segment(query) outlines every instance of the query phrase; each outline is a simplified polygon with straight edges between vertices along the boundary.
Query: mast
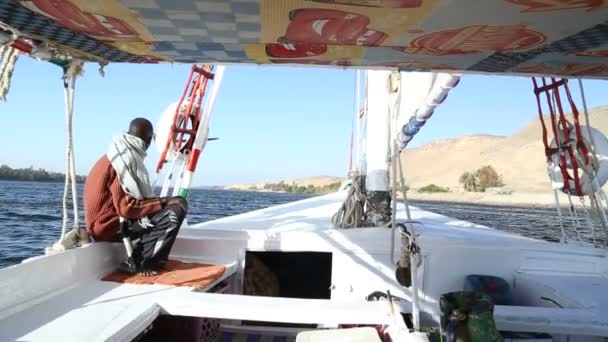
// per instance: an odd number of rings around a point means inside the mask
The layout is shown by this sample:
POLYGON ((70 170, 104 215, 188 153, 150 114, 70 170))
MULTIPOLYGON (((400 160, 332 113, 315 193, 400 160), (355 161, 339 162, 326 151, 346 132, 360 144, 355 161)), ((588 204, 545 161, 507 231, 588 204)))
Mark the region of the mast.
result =
POLYGON ((356 70, 355 74, 355 78, 354 115, 355 131, 356 129, 355 139, 355 164, 355 170, 359 172, 361 171, 360 165, 361 161, 361 126, 360 103, 360 70, 356 70))
MULTIPOLYGON (((435 109, 445 98, 450 90, 458 83, 459 77, 448 74, 426 73, 403 73, 387 71, 370 71, 366 71, 364 118, 359 122, 357 140, 358 172, 349 173, 353 185, 341 207, 332 219, 332 224, 338 229, 361 227, 386 226, 395 220, 392 213, 396 207, 391 208, 392 196, 397 194, 391 193, 389 168, 391 158, 398 160, 399 152, 413 137, 430 117, 435 109)), ((359 77, 355 79, 355 108, 359 102, 358 93, 359 77)))
POLYGON ((365 177, 367 168, 366 163, 366 157, 367 153, 364 145, 367 141, 367 128, 368 106, 367 97, 368 99, 368 78, 367 71, 365 71, 364 78, 365 81, 364 94, 361 119, 359 122, 360 129, 358 133, 358 160, 360 180, 361 188, 365 190, 365 177))
POLYGON ((387 224, 391 218, 389 183, 390 136, 390 128, 388 87, 391 71, 371 71, 367 71, 368 90, 367 103, 368 107, 367 116, 366 149, 365 188, 369 204, 365 212, 365 220, 377 226, 387 224))

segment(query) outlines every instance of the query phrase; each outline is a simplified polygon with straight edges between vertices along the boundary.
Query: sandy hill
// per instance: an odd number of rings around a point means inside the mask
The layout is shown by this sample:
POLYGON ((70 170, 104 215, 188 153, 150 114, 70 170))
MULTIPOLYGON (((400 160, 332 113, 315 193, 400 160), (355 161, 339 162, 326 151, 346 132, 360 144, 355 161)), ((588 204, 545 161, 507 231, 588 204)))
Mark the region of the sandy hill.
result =
POLYGON ((268 184, 275 184, 282 181, 286 184, 308 187, 307 186, 311 185, 316 187, 320 187, 334 183, 341 182, 343 181, 343 178, 336 177, 330 176, 320 176, 316 177, 312 177, 293 179, 289 179, 269 181, 245 184, 236 184, 225 187, 228 189, 241 190, 248 190, 252 188, 260 189, 264 189, 264 186, 268 184))
MULTIPOLYGON (((408 149, 403 155, 407 182, 415 189, 432 183, 456 189, 460 187, 459 178, 465 171, 473 171, 485 165, 492 165, 502 177, 506 187, 519 192, 546 192, 551 190, 546 172, 544 150, 542 139, 542 132, 539 120, 536 119, 511 136, 506 137, 483 135, 462 136, 457 138, 437 141, 424 145, 418 148, 408 149)), ((608 105, 590 110, 590 121, 592 126, 608 134, 608 105)), ((581 123, 585 122, 581 113, 581 123)))
MULTIPOLYGON (((485 165, 492 165, 503 178, 505 187, 518 193, 547 193, 551 191, 546 171, 542 132, 539 120, 535 118, 529 123, 511 136, 475 135, 470 135, 444 140, 438 140, 424 145, 418 148, 407 149, 402 156, 405 162, 406 181, 414 189, 428 185, 432 183, 455 190, 462 189, 458 179, 464 172, 473 171, 485 165)), ((344 178, 326 176, 281 180, 286 183, 301 186, 312 185, 318 187, 342 181, 344 178)), ((590 119, 592 126, 608 134, 608 105, 590 110, 590 119)), ((225 188, 231 189, 248 190, 252 188, 263 189, 266 184, 279 183, 281 179, 255 183, 231 185, 225 188)), ((581 123, 585 122, 581 113, 581 123)), ((548 197, 549 203, 553 199, 548 197)), ((533 200, 521 200, 524 202, 533 200)))

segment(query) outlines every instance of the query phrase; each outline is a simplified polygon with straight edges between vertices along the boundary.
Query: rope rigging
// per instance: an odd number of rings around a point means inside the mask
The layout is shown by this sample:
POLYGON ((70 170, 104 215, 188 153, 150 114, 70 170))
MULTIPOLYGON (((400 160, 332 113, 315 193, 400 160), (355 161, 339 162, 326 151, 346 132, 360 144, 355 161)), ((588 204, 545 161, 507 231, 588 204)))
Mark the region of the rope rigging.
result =
POLYGON ((204 65, 200 66, 193 65, 180 100, 169 107, 161 117, 158 127, 159 136, 156 141, 161 151, 161 155, 157 165, 157 179, 165 163, 171 162, 169 170, 165 177, 160 196, 167 196, 171 187, 173 188, 173 196, 187 197, 190 185, 201 153, 209 140, 216 140, 208 138, 211 112, 221 84, 225 67, 221 66, 204 65), (205 97, 208 84, 213 80, 211 92, 205 97), (174 180, 175 172, 179 174, 174 180))
POLYGON ((335 229, 345 229, 376 225, 365 215, 370 211, 378 211, 372 200, 370 201, 364 188, 364 184, 365 156, 362 147, 363 136, 365 135, 365 125, 367 117, 367 77, 365 80, 365 89, 364 106, 360 109, 360 76, 358 70, 355 74, 354 99, 353 108, 354 114, 351 125, 350 150, 349 171, 348 175, 350 187, 347 194, 346 198, 339 209, 332 217, 332 227, 335 229), (357 132, 357 162, 355 167, 353 167, 354 143, 354 137, 355 125, 357 132), (363 121, 363 129, 361 127, 363 121))
POLYGON ((364 158, 362 144, 365 133, 367 93, 367 77, 365 80, 365 87, 364 106, 360 109, 360 71, 355 71, 354 98, 353 108, 354 114, 352 118, 351 129, 349 171, 348 176, 350 186, 346 198, 339 209, 332 217, 332 227, 335 229, 344 229, 361 227, 368 224, 365 220, 365 206, 368 202, 367 197, 363 188, 364 158), (356 154, 357 158, 356 165, 353 170, 354 140, 355 125, 357 134, 357 143, 356 154))
POLYGON ((19 56, 19 51, 8 44, 3 44, 5 45, 0 46, 0 100, 6 101, 6 97, 10 89, 11 80, 17 60, 19 56))
POLYGON ((590 171, 589 154, 588 148, 583 139, 580 127, 578 110, 572 99, 566 79, 556 81, 553 77, 550 84, 542 77, 542 86, 539 86, 537 80, 533 77, 534 90, 537 100, 539 115, 543 132, 543 142, 545 149, 545 154, 548 162, 556 164, 564 180, 562 190, 563 192, 578 196, 584 195, 581 185, 581 178, 579 172, 579 167, 585 172, 590 171), (549 111, 549 118, 553 139, 549 142, 545 119, 542 110, 540 97, 544 93, 549 111), (565 90, 572 113, 573 124, 566 119, 560 95, 560 86, 565 90), (572 177, 568 171, 572 171, 572 177))
POLYGON ((215 75, 211 74, 212 66, 204 65, 200 67, 193 65, 181 97, 175 108, 172 120, 172 125, 167 138, 159 160, 157 164, 157 172, 160 172, 168 157, 171 159, 175 157, 172 153, 177 153, 188 154, 192 147, 201 116, 201 105, 209 79, 213 79, 215 75))
POLYGON ((64 190, 62 201, 62 226, 60 239, 54 244, 46 249, 46 254, 60 251, 87 243, 88 237, 85 230, 80 228, 80 218, 78 200, 78 193, 75 166, 75 162, 73 136, 73 123, 74 100, 76 80, 83 72, 83 62, 74 60, 64 68, 63 82, 64 90, 66 129, 66 163, 64 190), (70 208, 72 212, 72 226, 69 232, 70 208))
POLYGON ((605 207, 608 203, 602 187, 608 180, 608 167, 603 158, 598 158, 598 149, 604 154, 608 153, 608 138, 590 125, 583 84, 579 79, 579 85, 585 113, 585 130, 580 123, 580 113, 573 99, 567 79, 558 80, 552 77, 548 80, 543 77, 539 82, 536 78, 532 78, 537 105, 547 166, 548 174, 553 187, 558 216, 560 223, 561 241, 565 243, 571 238, 564 224, 559 201, 558 190, 562 192, 568 196, 569 211, 571 224, 577 239, 581 241, 581 230, 586 223, 590 231, 592 244, 596 244, 595 224, 599 223, 608 239, 608 222, 606 218, 605 207), (583 213, 581 218, 572 200, 572 196, 579 197, 583 213), (571 115, 568 121, 562 99, 562 91, 570 108, 571 115), (544 115, 541 97, 545 97, 548 116, 544 115), (585 202, 585 197, 589 197, 589 207, 585 202))
POLYGON ((73 116, 74 94, 76 78, 75 72, 69 75, 67 71, 64 75, 64 87, 66 115, 66 130, 67 134, 66 139, 66 167, 63 200, 63 221, 61 238, 63 238, 67 232, 68 226, 68 204, 70 192, 71 190, 72 204, 72 210, 74 211, 73 224, 73 229, 77 229, 79 224, 78 205, 78 199, 75 179, 74 164, 73 137, 72 121, 73 116))

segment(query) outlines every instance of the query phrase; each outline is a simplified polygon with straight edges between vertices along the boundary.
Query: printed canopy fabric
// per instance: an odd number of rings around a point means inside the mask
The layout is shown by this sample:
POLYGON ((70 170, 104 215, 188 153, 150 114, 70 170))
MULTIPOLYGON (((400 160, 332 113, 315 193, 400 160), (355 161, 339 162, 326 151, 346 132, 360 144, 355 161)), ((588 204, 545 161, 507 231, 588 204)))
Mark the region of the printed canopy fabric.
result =
POLYGON ((405 70, 428 70, 522 74, 545 74, 578 77, 608 78, 608 0, 0 0, 0 20, 23 34, 58 45, 89 60, 144 63, 167 61, 187 63, 201 62, 273 64, 311 64, 340 66, 395 67, 405 70))

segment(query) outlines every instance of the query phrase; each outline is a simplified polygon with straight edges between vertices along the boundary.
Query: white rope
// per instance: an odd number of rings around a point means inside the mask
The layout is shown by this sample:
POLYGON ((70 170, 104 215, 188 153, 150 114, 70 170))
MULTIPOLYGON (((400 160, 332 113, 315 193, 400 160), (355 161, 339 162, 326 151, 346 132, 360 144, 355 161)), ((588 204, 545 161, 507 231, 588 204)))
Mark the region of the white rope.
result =
POLYGON ((595 227, 592 222, 590 218, 590 214, 585 203, 584 197, 582 196, 581 195, 580 200, 583 210, 585 214, 585 222, 586 220, 588 226, 591 230, 591 234, 592 242, 594 247, 596 246, 595 227))
MULTIPOLYGON (((402 244, 402 249, 413 244, 414 242, 414 228, 409 205, 409 201, 407 195, 407 190, 405 182, 405 178, 401 159, 400 157, 397 161, 398 174, 399 178, 399 182, 401 189, 400 189, 402 193, 403 197, 405 210, 406 214, 408 231, 412 234, 411 241, 407 242, 407 244, 402 244)), ((403 267, 405 263, 409 263, 409 260, 400 260, 399 265, 403 267)), ((409 252, 404 254, 402 250, 402 258, 407 255, 409 258, 409 252)))
MULTIPOLYGON (((608 222, 608 218, 604 209, 604 205, 601 203, 605 203, 608 207, 608 199, 604 191, 600 189, 600 190, 596 195, 598 196, 596 197, 598 209, 601 215, 604 222, 608 222)), ((608 247, 608 228, 604 227, 605 238, 604 245, 608 247)))
POLYGON ((74 107, 74 96, 76 79, 76 75, 72 75, 71 79, 70 90, 70 105, 69 112, 70 110, 69 127, 69 133, 70 165, 70 171, 72 196, 73 224, 73 230, 78 230, 80 223, 79 213, 78 198, 78 194, 76 174, 75 167, 75 155, 73 142, 72 125, 72 119, 74 107))
POLYGON ((78 62, 73 62, 64 77, 64 86, 66 117, 66 162, 65 179, 63 199, 63 215, 61 237, 62 240, 67 233, 68 229, 69 213, 68 207, 70 192, 72 199, 73 222, 72 229, 78 231, 80 224, 78 205, 78 197, 74 157, 72 120, 74 107, 74 97, 76 78, 82 71, 82 63, 78 62))
MULTIPOLYGON (((591 167, 593 179, 597 189, 597 192, 591 196, 592 206, 599 214, 599 219, 605 235, 606 236, 605 245, 608 244, 608 218, 602 204, 602 199, 606 199, 606 195, 601 187, 596 177, 597 171, 595 168, 591 167)), ((594 136, 591 131, 591 126, 584 87, 582 79, 578 79, 580 95, 582 100, 586 127, 589 137, 591 146, 589 146, 592 156, 594 165, 599 165, 594 138, 594 136)), ((607 206, 608 202, 606 202, 607 206)))
POLYGON ((593 213, 599 214, 598 220, 599 220, 602 226, 604 235, 604 246, 606 246, 608 242, 608 231, 603 224, 604 220, 606 220, 605 212, 604 212, 601 201, 602 199, 599 193, 595 193, 590 196, 591 217, 593 217, 593 213))
POLYGON ((596 151, 596 147, 593 135, 591 131, 591 127, 588 110, 584 88, 582 80, 578 79, 580 93, 583 104, 584 113, 585 117, 585 125, 586 125, 591 144, 590 149, 592 153, 593 159, 596 165, 598 165, 598 161, 596 151))
POLYGON ((578 241, 582 241, 582 236, 581 238, 580 231, 578 221, 578 216, 576 212, 576 209, 572 200, 572 196, 568 193, 567 196, 569 203, 569 208, 571 220, 572 222, 572 226, 577 236, 578 241))
MULTIPOLYGON (((570 218, 572 223, 572 227, 576 233, 578 241, 581 241, 580 229, 578 221, 578 216, 572 200, 572 196, 570 192, 566 193, 569 203, 569 208, 570 218)), ((564 151, 562 147, 561 138, 559 124, 559 117, 556 126, 557 124, 557 131, 555 135, 555 142, 558 149, 559 157, 563 156, 567 158, 564 151)), ((549 103, 551 113, 557 111, 557 101, 555 92, 551 94, 552 103, 553 104, 549 103)), ((559 200, 557 194, 555 195, 556 205, 559 208, 559 200)), ((562 209, 558 209, 558 214, 561 219, 561 210, 562 209)), ((566 234, 564 229, 561 234, 566 234)), ((550 175, 551 182, 553 182, 553 180, 550 175)), ((564 181, 565 182, 569 181, 566 178, 564 181)), ((564 225, 563 224, 560 220, 560 225, 564 225)), ((563 138, 568 139, 568 136, 563 138)), ((557 89, 555 91, 560 91, 557 89)), ((560 113, 555 113, 558 115, 560 113)))
MULTIPOLYGON (((392 184, 393 200, 393 208, 392 223, 394 224, 391 245, 391 250, 392 256, 391 260, 395 261, 394 252, 394 245, 396 226, 396 208, 397 196, 398 190, 402 192, 407 220, 408 230, 413 231, 411 214, 409 206, 409 202, 407 196, 407 192, 404 175, 401 158, 400 157, 401 152, 399 151, 396 139, 394 144, 396 152, 393 155, 393 180, 392 184), (396 181, 398 177, 399 182, 396 181)), ((403 264, 404 260, 400 260, 394 265, 399 266, 403 264)), ((402 257, 404 254, 402 250, 402 257)))
POLYGON ((561 210, 561 206, 559 201, 559 197, 557 189, 553 189, 557 212, 558 213, 559 225, 560 225, 561 237, 560 242, 565 243, 567 243, 568 238, 566 234, 563 222, 563 218, 561 210))
MULTIPOLYGON (((68 209, 70 186, 69 187, 71 176, 67 173, 70 168, 70 161, 69 163, 70 155, 69 148, 66 148, 66 169, 64 183, 64 189, 62 203, 62 227, 60 239, 64 238, 67 232, 67 228, 69 219, 69 214, 68 209)), ((66 98, 67 96, 67 89, 66 91, 66 98)))
MULTIPOLYGON (((420 327, 419 305, 418 292, 417 268, 418 262, 418 253, 411 250, 407 255, 411 259, 409 260, 411 276, 411 292, 412 298, 411 302, 412 306, 412 321, 415 331, 419 331, 420 327)), ((405 177, 401 159, 399 157, 397 163, 401 188, 403 194, 405 210, 406 210, 407 224, 408 230, 410 234, 409 241, 409 246, 416 246, 415 240, 416 236, 409 206, 405 181, 405 177)))
POLYGON ((399 174, 400 180, 401 190, 403 194, 407 220, 410 224, 411 226, 412 219, 407 194, 407 190, 405 182, 405 178, 401 160, 401 158, 398 159, 398 165, 397 163, 399 174))
POLYGON ((12 47, 8 45, 0 46, 0 100, 6 101, 6 97, 10 89, 11 80, 17 60, 19 55, 19 51, 12 47))
POLYGON ((397 120, 400 110, 401 91, 400 86, 400 74, 398 73, 391 73, 388 80, 389 84, 389 99, 391 99, 389 107, 389 119, 388 123, 389 129, 389 141, 393 143, 390 145, 391 151, 390 165, 391 193, 392 201, 390 227, 392 231, 390 244, 391 248, 391 262, 397 266, 399 262, 395 262, 395 241, 397 230, 397 175, 397 160, 399 157, 399 150, 396 138, 397 134, 396 133, 397 120))
POLYGON ((390 244, 391 248, 391 262, 398 266, 399 262, 395 262, 394 251, 395 253, 395 240, 397 229, 396 215, 397 213, 397 160, 399 157, 398 147, 396 142, 391 145, 393 150, 391 163, 392 175, 392 183, 391 187, 392 201, 391 226, 392 231, 390 244))

